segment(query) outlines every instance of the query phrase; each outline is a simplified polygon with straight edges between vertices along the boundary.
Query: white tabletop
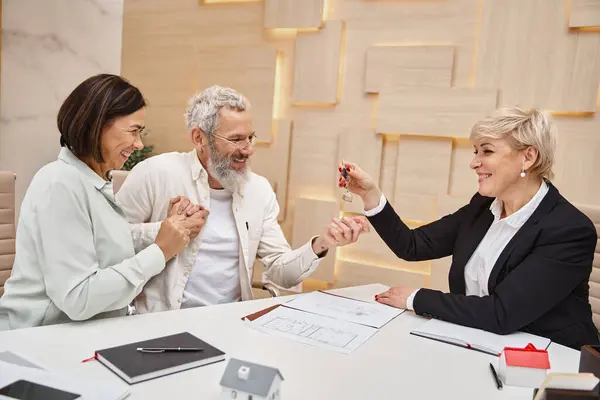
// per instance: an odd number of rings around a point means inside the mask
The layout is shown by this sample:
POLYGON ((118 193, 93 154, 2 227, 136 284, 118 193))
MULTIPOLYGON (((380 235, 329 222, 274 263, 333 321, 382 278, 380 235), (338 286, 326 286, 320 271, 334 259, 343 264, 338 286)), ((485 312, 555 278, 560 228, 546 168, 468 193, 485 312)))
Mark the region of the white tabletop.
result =
MULTIPOLYGON (((490 361, 497 363, 497 357, 409 334, 410 331, 427 320, 410 312, 405 312, 385 326, 373 337, 355 352, 349 355, 320 349, 262 333, 247 326, 241 317, 276 303, 287 301, 292 297, 280 297, 215 306, 41 327, 4 332, 0 332, 0 350, 11 350, 38 362, 45 368, 91 377, 106 379, 128 385, 97 361, 81 363, 83 359, 92 356, 96 350, 184 331, 188 331, 227 353, 227 357, 232 357, 279 368, 285 379, 282 385, 282 400, 352 399, 427 399, 442 398, 465 399, 532 399, 532 390, 512 387, 497 390, 489 369, 490 361)), ((218 399, 221 391, 219 383, 227 362, 221 362, 130 386, 131 399, 218 399)), ((551 367, 553 372, 578 372, 579 352, 553 343, 549 349, 551 367)), ((374 294, 386 289, 380 285, 368 285, 332 291, 345 296, 372 301, 374 294)))

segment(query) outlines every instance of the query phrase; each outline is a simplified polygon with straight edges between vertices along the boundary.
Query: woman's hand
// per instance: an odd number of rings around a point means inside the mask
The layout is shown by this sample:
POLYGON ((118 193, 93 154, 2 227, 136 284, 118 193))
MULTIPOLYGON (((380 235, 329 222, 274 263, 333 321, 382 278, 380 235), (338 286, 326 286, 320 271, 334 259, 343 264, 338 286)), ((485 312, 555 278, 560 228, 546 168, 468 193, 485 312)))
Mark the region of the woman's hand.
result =
POLYGON ((168 261, 184 249, 189 244, 190 238, 190 231, 186 224, 186 219, 185 215, 173 215, 163 221, 156 237, 155 242, 163 252, 166 261, 168 261))
POLYGON ((338 182, 339 186, 345 188, 351 192, 361 197, 363 201, 365 210, 369 210, 375 208, 379 203, 381 196, 381 192, 374 179, 354 163, 344 162, 338 168, 340 175, 339 181, 338 182), (344 176, 344 170, 346 171, 347 179, 344 176))
POLYGON ((407 300, 410 295, 418 289, 401 286, 397 286, 395 287, 391 287, 390 289, 375 296, 375 300, 380 303, 403 309, 407 309, 407 300))

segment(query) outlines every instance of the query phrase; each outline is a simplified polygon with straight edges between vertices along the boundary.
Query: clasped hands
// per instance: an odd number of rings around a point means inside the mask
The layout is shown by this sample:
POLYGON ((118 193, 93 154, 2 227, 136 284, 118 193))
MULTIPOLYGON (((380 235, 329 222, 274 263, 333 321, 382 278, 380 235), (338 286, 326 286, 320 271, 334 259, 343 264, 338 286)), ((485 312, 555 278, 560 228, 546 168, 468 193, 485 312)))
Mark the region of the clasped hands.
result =
POLYGON ((171 199, 168 207, 167 218, 178 225, 181 229, 189 231, 187 233, 190 239, 197 237, 204 225, 209 214, 209 210, 200 205, 193 204, 186 196, 178 196, 171 199))
MULTIPOLYGON (((361 234, 370 231, 369 224, 366 218, 362 216, 355 216, 353 217, 334 218, 323 230, 312 243, 313 251, 317 254, 321 254, 330 248, 347 245, 356 242, 361 234)), ((196 205, 184 196, 178 196, 171 199, 169 203, 166 222, 171 225, 185 235, 191 240, 197 236, 205 224, 210 211, 200 205, 196 205)))

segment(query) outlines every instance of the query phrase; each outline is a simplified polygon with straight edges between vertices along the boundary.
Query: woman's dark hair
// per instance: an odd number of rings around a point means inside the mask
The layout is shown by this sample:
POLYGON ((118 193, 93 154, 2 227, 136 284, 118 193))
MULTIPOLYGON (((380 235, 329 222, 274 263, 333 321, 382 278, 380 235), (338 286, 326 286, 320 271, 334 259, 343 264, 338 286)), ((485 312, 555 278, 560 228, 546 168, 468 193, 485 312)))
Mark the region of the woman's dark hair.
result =
POLYGON ((60 141, 61 147, 67 147, 79 158, 92 156, 97 163, 104 163, 101 151, 102 131, 117 118, 131 114, 146 106, 146 102, 139 89, 132 85, 122 77, 109 74, 100 74, 88 78, 75 88, 62 105, 58 113, 57 120, 58 128, 61 134, 60 141))

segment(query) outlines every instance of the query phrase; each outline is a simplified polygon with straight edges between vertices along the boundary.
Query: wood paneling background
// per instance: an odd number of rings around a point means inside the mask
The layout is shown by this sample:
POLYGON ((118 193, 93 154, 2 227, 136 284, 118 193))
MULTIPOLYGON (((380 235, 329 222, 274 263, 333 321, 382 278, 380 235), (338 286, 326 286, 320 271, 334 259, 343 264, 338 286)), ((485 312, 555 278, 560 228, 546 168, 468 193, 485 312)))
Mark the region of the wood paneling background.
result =
MULTIPOLYGON (((155 153, 190 150, 182 115, 188 98, 196 91, 213 84, 229 85, 243 92, 253 104, 254 121, 260 141, 254 154, 253 169, 273 182, 281 208, 280 222, 291 244, 299 245, 321 229, 331 215, 361 212, 360 199, 348 203, 341 201, 342 190, 337 188, 337 164, 343 159, 355 161, 376 178, 399 214, 415 227, 458 209, 470 199, 477 187, 474 173, 468 169, 473 150, 467 139, 471 125, 498 106, 513 105, 541 107, 554 112, 560 130, 555 183, 564 195, 575 203, 600 205, 600 188, 596 175, 600 168, 600 121, 597 114, 600 61, 600 0, 430 0, 426 1, 320 0, 205 1, 193 0, 125 0, 122 74, 140 87, 149 100, 148 121, 151 133, 146 141, 155 146, 155 153)), ((447 274, 450 258, 413 264, 398 259, 373 232, 356 244, 336 250, 314 276, 317 285, 340 286, 377 282, 447 289, 447 274)))

